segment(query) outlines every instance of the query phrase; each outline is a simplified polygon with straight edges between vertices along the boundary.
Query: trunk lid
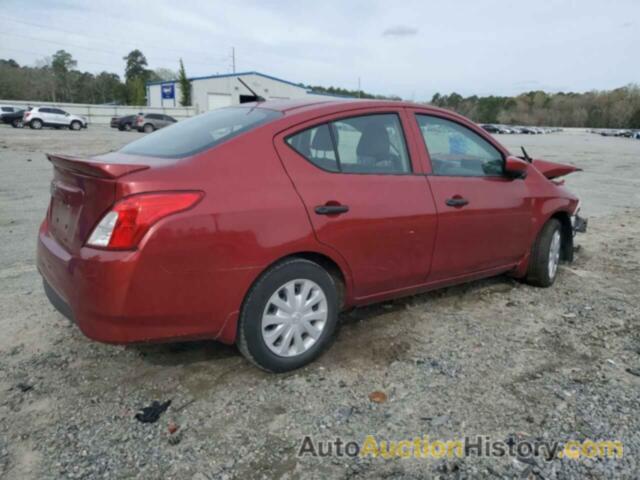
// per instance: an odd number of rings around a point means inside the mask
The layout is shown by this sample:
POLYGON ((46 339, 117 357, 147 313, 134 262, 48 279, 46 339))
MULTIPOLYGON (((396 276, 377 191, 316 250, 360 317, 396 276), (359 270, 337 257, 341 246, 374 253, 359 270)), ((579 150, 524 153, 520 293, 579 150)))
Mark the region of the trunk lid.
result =
POLYGON ((534 159, 532 162, 536 169, 540 171, 545 177, 551 180, 577 171, 582 171, 582 169, 571 165, 559 163, 538 159, 534 159))
POLYGON ((149 168, 149 165, 129 163, 112 163, 96 159, 90 160, 65 155, 49 154, 47 156, 54 166, 54 176, 51 186, 51 200, 47 218, 50 234, 70 252, 77 251, 82 247, 95 225, 117 200, 116 195, 117 179, 131 173, 149 168))

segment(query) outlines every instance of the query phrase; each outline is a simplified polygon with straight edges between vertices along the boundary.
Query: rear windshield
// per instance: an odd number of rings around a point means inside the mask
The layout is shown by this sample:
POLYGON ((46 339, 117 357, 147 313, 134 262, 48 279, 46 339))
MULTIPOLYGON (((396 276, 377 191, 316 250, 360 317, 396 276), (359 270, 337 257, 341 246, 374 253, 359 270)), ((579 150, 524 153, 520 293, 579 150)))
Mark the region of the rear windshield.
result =
POLYGON ((119 151, 127 154, 159 157, 176 158, 189 156, 210 148, 277 118, 281 116, 281 112, 260 108, 233 107, 218 109, 174 124, 159 130, 125 146, 119 151))

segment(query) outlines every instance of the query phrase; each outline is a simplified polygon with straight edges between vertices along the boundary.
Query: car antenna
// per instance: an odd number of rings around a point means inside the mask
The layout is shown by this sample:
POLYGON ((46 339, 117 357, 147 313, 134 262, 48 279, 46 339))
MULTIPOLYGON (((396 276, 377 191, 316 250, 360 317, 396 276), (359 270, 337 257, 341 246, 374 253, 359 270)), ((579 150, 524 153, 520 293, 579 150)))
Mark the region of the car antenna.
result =
POLYGON ((256 101, 259 102, 263 102, 266 100, 261 96, 260 96, 244 82, 241 78, 237 77, 237 80, 243 85, 256 97, 256 101))
POLYGON ((524 161, 525 159, 528 163, 532 163, 532 159, 528 154, 524 147, 525 146, 521 146, 521 148, 523 155, 524 161))

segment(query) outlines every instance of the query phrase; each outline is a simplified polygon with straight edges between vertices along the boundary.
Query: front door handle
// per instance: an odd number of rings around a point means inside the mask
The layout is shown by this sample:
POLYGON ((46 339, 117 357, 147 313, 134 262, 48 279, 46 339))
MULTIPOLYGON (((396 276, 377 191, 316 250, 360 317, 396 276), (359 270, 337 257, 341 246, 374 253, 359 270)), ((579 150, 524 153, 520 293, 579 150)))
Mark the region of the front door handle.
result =
POLYGON ((323 205, 315 207, 315 213, 319 215, 329 215, 340 214, 345 213, 349 211, 349 207, 345 205, 323 205))
POLYGON ((456 207, 461 207, 466 205, 470 202, 466 199, 461 197, 454 197, 446 200, 446 204, 447 206, 456 207))

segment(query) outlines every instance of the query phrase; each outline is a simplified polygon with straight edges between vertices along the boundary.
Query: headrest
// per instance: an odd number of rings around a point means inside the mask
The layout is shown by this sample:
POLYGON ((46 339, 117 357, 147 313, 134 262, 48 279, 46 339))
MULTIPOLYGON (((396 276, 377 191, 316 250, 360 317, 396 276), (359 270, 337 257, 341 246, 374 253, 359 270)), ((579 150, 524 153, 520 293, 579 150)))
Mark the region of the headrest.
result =
POLYGON ((381 124, 375 121, 368 124, 364 130, 358 143, 356 153, 360 156, 381 157, 389 154, 390 150, 390 141, 387 129, 381 124))
MULTIPOLYGON (((317 128, 315 135, 312 141, 311 148, 315 150, 326 151, 333 151, 334 148, 329 129, 328 125, 324 125, 317 128)), ((336 142, 338 141, 338 134, 335 130, 336 142)))

